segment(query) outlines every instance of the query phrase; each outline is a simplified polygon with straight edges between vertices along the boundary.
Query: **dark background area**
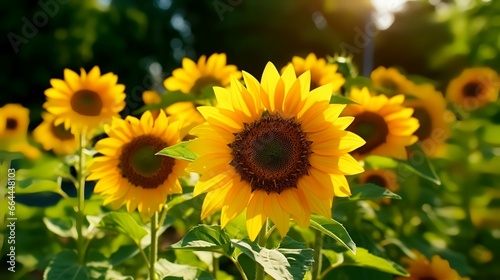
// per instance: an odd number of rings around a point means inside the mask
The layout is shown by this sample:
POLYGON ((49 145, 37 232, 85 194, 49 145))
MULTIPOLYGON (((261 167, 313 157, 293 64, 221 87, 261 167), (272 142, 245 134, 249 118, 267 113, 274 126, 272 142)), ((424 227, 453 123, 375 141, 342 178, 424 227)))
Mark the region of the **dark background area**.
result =
POLYGON ((281 68, 295 55, 304 57, 311 52, 324 56, 345 52, 352 54, 357 67, 362 70, 364 48, 374 42, 373 68, 379 65, 401 67, 409 74, 422 76, 441 81, 440 90, 444 89, 447 81, 465 67, 479 64, 493 67, 498 70, 499 60, 496 56, 500 26, 498 1, 487 2, 475 1, 464 10, 452 1, 409 1, 401 12, 395 14, 395 22, 387 29, 373 33, 373 7, 368 0, 340 1, 315 0, 311 1, 265 0, 252 1, 238 0, 151 0, 124 0, 120 1, 106 0, 81 1, 71 0, 42 0, 38 1, 1 1, 0 8, 4 13, 0 20, 2 34, 0 82, 3 87, 0 104, 19 103, 31 109, 31 129, 40 122, 45 89, 50 88, 50 78, 63 78, 63 68, 79 71, 80 66, 88 71, 95 65, 100 66, 102 73, 113 72, 119 76, 119 82, 126 85, 128 107, 133 110, 141 106, 141 92, 148 89, 162 90, 162 82, 173 69, 180 67, 180 60, 185 56, 196 60, 203 54, 209 55, 215 52, 227 52, 228 62, 259 77, 266 62, 271 61, 281 68))

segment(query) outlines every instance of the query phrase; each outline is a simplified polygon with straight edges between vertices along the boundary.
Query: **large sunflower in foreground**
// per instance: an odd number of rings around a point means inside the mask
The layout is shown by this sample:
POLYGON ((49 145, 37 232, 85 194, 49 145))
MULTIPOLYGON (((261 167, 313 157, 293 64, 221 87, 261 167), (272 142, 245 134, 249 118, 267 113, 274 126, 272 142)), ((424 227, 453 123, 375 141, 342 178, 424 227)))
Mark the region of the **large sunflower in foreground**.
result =
POLYGON ((141 216, 145 220, 151 217, 155 211, 160 211, 166 201, 167 195, 183 192, 178 179, 184 172, 187 162, 154 154, 168 146, 174 145, 179 142, 178 122, 170 122, 164 112, 160 112, 157 118, 153 118, 151 112, 147 111, 139 119, 129 116, 124 120, 116 118, 113 119, 111 126, 106 126, 105 130, 109 137, 101 140, 95 146, 96 151, 104 155, 93 159, 89 167, 90 176, 86 180, 99 180, 94 188, 95 192, 105 196, 104 204, 111 204, 115 209, 125 204, 128 211, 132 212, 137 208, 141 216))
POLYGON ((0 108, 0 150, 12 152, 21 152, 26 158, 35 159, 39 157, 41 153, 38 149, 30 145, 27 138, 29 121, 29 109, 22 106, 23 105, 9 103, 0 108))
POLYGON ((52 87, 44 91, 47 99, 43 106, 47 111, 55 116, 55 126, 64 123, 64 129, 70 129, 73 133, 77 133, 91 131, 98 128, 103 124, 111 121, 112 117, 119 117, 119 113, 125 106, 125 100, 124 85, 117 84, 118 77, 111 72, 101 76, 99 67, 95 66, 88 73, 82 68, 80 76, 71 70, 67 69, 64 70, 64 80, 56 79, 50 79, 52 87))
POLYGON ((392 96, 400 94, 408 94, 413 92, 416 85, 411 81, 409 80, 395 68, 391 67, 387 68, 380 66, 371 72, 370 77, 374 85, 384 90, 384 93, 389 96, 392 96))
POLYGON ((422 145, 422 147, 426 154, 430 156, 435 156, 441 154, 444 149, 445 142, 451 133, 449 126, 455 119, 454 114, 446 110, 447 104, 442 94, 429 84, 417 85, 412 96, 416 98, 404 100, 406 101, 402 105, 414 109, 413 117, 417 118, 420 124, 419 128, 414 133, 418 138, 422 145))
POLYGON ((172 73, 172 76, 168 78, 164 81, 164 85, 168 91, 180 91, 187 94, 191 93, 199 96, 204 88, 215 86, 220 86, 225 87, 229 85, 230 81, 230 77, 234 75, 238 80, 241 76, 241 72, 238 71, 236 65, 226 65, 226 54, 222 53, 220 54, 214 53, 207 59, 205 55, 202 55, 196 64, 193 60, 187 58, 183 58, 182 63, 182 68, 175 69, 172 73))
POLYGON ((413 252, 417 258, 415 259, 411 259, 405 256, 402 261, 408 265, 407 271, 410 273, 410 277, 396 277, 395 280, 421 280, 425 279, 440 280, 467 280, 471 278, 465 277, 461 277, 454 269, 450 267, 449 262, 437 255, 433 256, 430 261, 423 255, 419 252, 414 250, 413 252))
POLYGON ((389 98, 384 95, 371 96, 367 88, 359 89, 354 88, 350 93, 349 97, 359 104, 351 104, 344 110, 343 115, 354 116, 355 120, 347 129, 359 135, 366 141, 365 145, 355 150, 353 154, 356 158, 361 159, 369 155, 375 155, 386 156, 401 159, 407 159, 407 153, 405 147, 410 145, 416 142, 418 138, 414 134, 419 127, 419 123, 417 119, 412 117, 413 109, 402 106, 404 99, 404 95, 399 95, 389 98))
POLYGON ((73 134, 70 130, 64 128, 64 124, 55 125, 54 123, 55 117, 52 115, 47 113, 43 113, 42 116, 44 120, 41 124, 34 129, 33 133, 33 137, 36 141, 40 143, 45 150, 52 150, 55 154, 60 155, 67 155, 75 153, 79 149, 78 135, 73 134))
MULTIPOLYGON (((318 59, 314 53, 310 53, 305 59, 298 56, 294 56, 291 63, 295 70, 296 75, 298 76, 307 71, 310 71, 311 79, 311 90, 323 85, 332 83, 333 87, 333 92, 338 92, 342 86, 344 84, 345 80, 341 73, 337 73, 338 65, 334 64, 328 64, 326 59, 322 58, 318 59)), ((283 67, 282 71, 285 69, 283 67)))
POLYGON ((446 92, 446 98, 452 102, 461 106, 466 110, 469 111, 475 110, 491 102, 495 102, 498 98, 498 92, 500 88, 500 78, 494 69, 484 67, 480 67, 476 68, 471 68, 463 70, 463 72, 449 83, 446 92))
POLYGON ((250 239, 255 239, 267 218, 273 221, 283 237, 289 229, 289 219, 293 218, 300 226, 309 226, 310 212, 330 217, 333 196, 350 196, 350 190, 345 175, 356 174, 363 171, 358 162, 348 153, 365 143, 360 137, 344 130, 354 119, 350 117, 338 117, 345 105, 329 104, 333 85, 327 84, 310 92, 310 71, 306 72, 297 78, 293 66, 288 66, 281 76, 273 64, 269 62, 264 70, 260 84, 252 75, 243 72, 245 87, 233 76, 229 89, 216 87, 215 92, 219 107, 198 107, 207 122, 193 129, 191 133, 199 137, 191 141, 190 148, 200 156, 187 169, 202 174, 194 190, 194 194, 207 193, 202 208, 202 219, 222 208, 221 219, 222 228, 246 208, 246 224, 250 239))

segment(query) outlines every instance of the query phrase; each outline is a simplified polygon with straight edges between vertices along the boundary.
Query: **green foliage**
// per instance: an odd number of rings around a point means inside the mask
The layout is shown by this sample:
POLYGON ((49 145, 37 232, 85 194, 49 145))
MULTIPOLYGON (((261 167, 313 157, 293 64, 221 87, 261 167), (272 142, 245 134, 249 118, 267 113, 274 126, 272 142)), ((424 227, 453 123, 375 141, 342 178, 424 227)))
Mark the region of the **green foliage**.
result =
POLYGON ((397 199, 401 199, 400 196, 392 192, 386 188, 378 186, 372 183, 368 183, 361 185, 356 185, 351 187, 351 196, 347 197, 340 197, 335 199, 335 203, 349 202, 363 200, 374 200, 386 198, 397 199))
POLYGON ((101 280, 111 280, 107 278, 108 272, 111 268, 111 264, 107 261, 105 257, 96 252, 89 255, 85 265, 77 263, 77 256, 76 252, 69 250, 64 250, 55 256, 45 271, 44 275, 44 279, 49 280, 61 280, 65 279, 86 280, 94 279, 101 280))
POLYGON ((134 219, 129 215, 125 213, 112 212, 103 216, 98 226, 101 228, 112 230, 124 234, 129 237, 139 246, 140 246, 142 240, 148 233, 144 228, 140 227, 134 219))
POLYGON ((155 154, 157 155, 168 156, 173 158, 180 159, 188 161, 194 161, 198 156, 198 155, 190 150, 188 146, 190 141, 184 141, 177 144, 167 147, 155 154))
POLYGON ((349 235, 349 234, 343 225, 336 221, 332 219, 328 219, 324 217, 316 215, 311 215, 311 227, 334 239, 347 249, 355 253, 356 251, 356 246, 354 242, 349 235))
POLYGON ((176 279, 189 280, 210 280, 214 279, 210 274, 198 268, 193 267, 186 265, 182 265, 169 262, 164 259, 159 259, 155 267, 160 279, 165 280, 172 280, 176 279))

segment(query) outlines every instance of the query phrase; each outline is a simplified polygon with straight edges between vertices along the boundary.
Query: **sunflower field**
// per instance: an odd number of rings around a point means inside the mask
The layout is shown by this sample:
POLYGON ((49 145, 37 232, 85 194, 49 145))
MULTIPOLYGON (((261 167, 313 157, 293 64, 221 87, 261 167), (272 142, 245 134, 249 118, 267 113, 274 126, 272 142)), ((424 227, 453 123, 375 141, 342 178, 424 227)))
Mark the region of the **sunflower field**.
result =
POLYGON ((3 33, 0 108, 0 280, 88 280, 238 279, 349 280, 425 280, 500 279, 500 0, 274 0, 186 0, 114 1, 42 0, 36 1, 4 1, 0 5, 7 12, 0 20, 3 33))

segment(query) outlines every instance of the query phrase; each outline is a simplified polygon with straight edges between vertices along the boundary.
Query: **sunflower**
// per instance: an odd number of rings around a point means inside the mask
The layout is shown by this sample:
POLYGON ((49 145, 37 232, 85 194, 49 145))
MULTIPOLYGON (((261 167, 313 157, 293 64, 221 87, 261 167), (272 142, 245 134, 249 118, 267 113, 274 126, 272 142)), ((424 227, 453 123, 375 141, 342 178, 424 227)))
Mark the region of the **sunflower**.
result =
POLYGON ((359 135, 366 141, 365 145, 354 151, 354 157, 361 159, 369 155, 376 155, 387 156, 399 159, 407 159, 407 153, 405 147, 417 142, 417 136, 413 135, 419 126, 418 120, 412 117, 413 109, 403 107, 404 95, 399 95, 389 98, 384 95, 371 96, 367 88, 359 89, 353 88, 350 94, 350 98, 359 104, 349 104, 343 114, 349 116, 354 116, 356 120, 346 129, 359 135))
POLYGON ((33 136, 35 140, 40 143, 45 150, 52 150, 55 154, 60 155, 67 155, 75 153, 79 147, 78 139, 78 135, 72 134, 70 130, 65 129, 63 124, 55 125, 54 123, 55 117, 52 115, 47 113, 43 113, 42 116, 44 120, 39 126, 37 126, 33 132, 33 136))
POLYGON ((175 69, 172 73, 172 76, 168 78, 164 81, 164 86, 170 91, 180 91, 187 94, 190 93, 200 96, 202 92, 202 90, 210 86, 220 86, 225 87, 229 85, 231 76, 234 75, 237 79, 241 78, 241 72, 238 71, 236 65, 226 65, 226 54, 220 54, 214 53, 207 59, 205 55, 202 55, 196 64, 193 60, 187 58, 183 58, 182 63, 182 68, 175 69))
MULTIPOLYGON (((367 170, 360 175, 359 179, 361 184, 372 183, 378 186, 383 187, 393 192, 397 192, 400 187, 397 181, 396 173, 390 170, 367 170)), ((382 202, 386 203, 390 203, 392 199, 383 199, 382 202)))
MULTIPOLYGON (((167 114, 169 116, 171 121, 181 121, 180 136, 184 137, 188 134, 189 130, 198 125, 203 123, 204 119, 202 115, 197 111, 194 103, 190 102, 177 102, 163 109, 167 114)), ((159 94, 155 91, 145 91, 142 96, 143 101, 146 105, 153 104, 157 104, 161 103, 161 98, 159 94)), ((153 116, 156 118, 160 110, 152 111, 153 116)))
POLYGON ((450 101, 464 107, 466 110, 471 111, 479 108, 490 102, 495 102, 498 98, 498 92, 500 88, 500 78, 497 73, 493 69, 485 67, 479 67, 477 68, 471 68, 463 70, 463 72, 449 83, 446 92, 446 98, 450 101))
POLYGON ((139 119, 129 116, 125 120, 114 118, 110 126, 105 126, 105 130, 109 137, 96 142, 95 150, 105 156, 94 158, 89 167, 90 176, 86 180, 99 180, 95 187, 95 192, 105 196, 104 204, 111 204, 114 208, 118 208, 125 204, 128 211, 132 212, 137 208, 141 216, 145 220, 151 217, 154 212, 161 210, 169 194, 181 193, 182 189, 178 180, 187 165, 185 161, 177 160, 172 158, 154 155, 159 151, 168 146, 179 143, 178 122, 171 122, 166 116, 164 112, 160 112, 155 120, 150 111, 146 111, 139 119))
MULTIPOLYGON (((145 90, 142 95, 142 99, 145 105, 158 104, 160 104, 162 101, 161 97, 158 93, 157 91, 151 90, 145 90)), ((156 118, 158 115, 160 111, 161 110, 150 110, 154 118, 156 118)))
POLYGON ((2 133, 0 135, 0 139, 23 139, 27 137, 28 127, 30 121, 29 116, 29 109, 24 107, 19 104, 7 104, 0 108, 0 114, 1 120, 0 128, 2 133))
POLYGON ((447 104, 441 92, 437 91, 432 85, 428 84, 417 85, 412 96, 417 98, 406 100, 402 105, 414 109, 413 117, 417 118, 420 124, 419 128, 414 133, 422 144, 422 146, 426 154, 430 156, 436 155, 443 151, 445 142, 450 133, 449 123, 455 120, 454 114, 446 110, 447 104))
POLYGON ((29 121, 29 109, 22 106, 23 105, 9 103, 0 108, 0 150, 12 152, 19 152, 29 159, 36 159, 42 154, 38 149, 30 145, 27 138, 29 121))
POLYGON ((202 208, 202 219, 222 208, 221 226, 225 227, 229 221, 235 218, 246 208, 246 224, 250 239, 255 240, 267 218, 273 221, 283 237, 289 229, 289 219, 293 218, 298 224, 305 227, 309 225, 310 213, 316 213, 330 218, 333 196, 350 196, 350 190, 345 175, 356 174, 364 171, 358 162, 348 153, 365 143, 360 137, 344 129, 353 121, 353 117, 338 117, 345 105, 329 104, 333 84, 324 85, 310 92, 310 72, 306 71, 297 79, 293 65, 288 66, 281 75, 270 61, 265 68, 260 83, 250 74, 243 72, 245 87, 233 75, 229 89, 216 87, 215 92, 219 107, 202 106, 198 109, 207 121, 190 132, 198 137, 190 142, 190 148, 200 156, 187 169, 202 174, 195 187, 194 195, 207 193, 202 208))
MULTIPOLYGON (((345 82, 345 80, 341 73, 337 73, 338 65, 334 64, 327 64, 326 60, 323 58, 318 59, 314 53, 310 53, 305 59, 297 56, 294 56, 291 63, 295 70, 296 75, 298 76, 307 71, 310 71, 311 79, 311 90, 323 85, 328 84, 333 84, 333 92, 339 92, 340 89, 345 82)), ((286 68, 284 67, 282 71, 286 68)))
POLYGON ((413 252, 416 256, 416 259, 411 259, 405 256, 402 261, 408 265, 407 269, 410 274, 410 277, 396 277, 395 280, 420 280, 424 279, 443 280, 467 280, 471 278, 465 277, 461 277, 454 269, 450 267, 449 262, 438 255, 433 256, 430 261, 423 255, 420 252, 413 250, 413 252))
POLYGON ((47 100, 43 106, 47 111, 55 116, 54 124, 57 125, 64 123, 64 128, 74 133, 92 131, 98 128, 104 123, 111 121, 112 117, 119 117, 119 113, 125 106, 125 100, 124 85, 117 84, 118 77, 111 72, 101 76, 99 67, 94 66, 88 74, 82 68, 80 76, 76 73, 68 69, 64 69, 64 80, 56 79, 49 80, 53 88, 46 89, 45 93, 47 100))
POLYGON ((413 92, 416 85, 411 81, 409 80, 396 69, 392 67, 387 68, 380 66, 371 72, 370 77, 374 85, 383 89, 385 94, 389 96, 392 96, 400 94, 407 94, 413 92))

